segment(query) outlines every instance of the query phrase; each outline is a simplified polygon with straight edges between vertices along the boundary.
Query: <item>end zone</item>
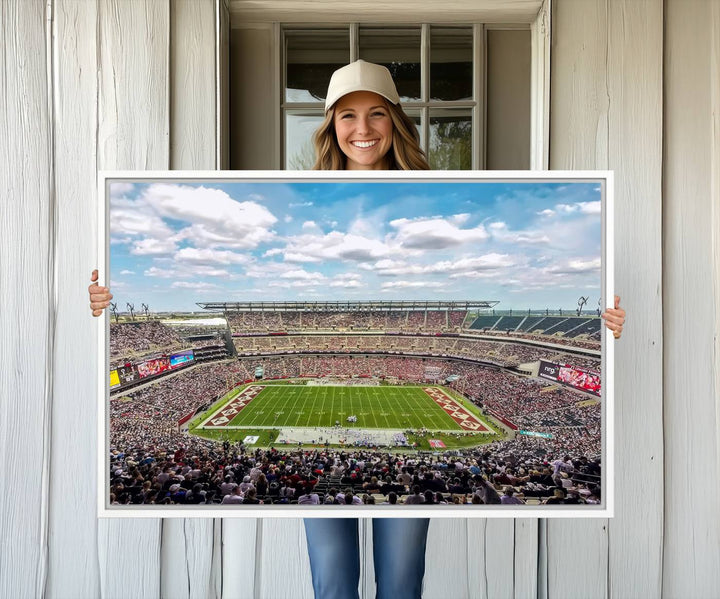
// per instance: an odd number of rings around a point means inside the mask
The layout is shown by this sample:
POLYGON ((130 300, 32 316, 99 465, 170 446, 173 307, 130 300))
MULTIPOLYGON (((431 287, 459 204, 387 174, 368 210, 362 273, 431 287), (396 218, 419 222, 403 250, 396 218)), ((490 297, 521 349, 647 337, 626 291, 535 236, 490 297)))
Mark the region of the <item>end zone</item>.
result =
POLYGON ((466 430, 476 432, 493 432, 475 415, 469 411, 463 406, 440 389, 436 387, 425 387, 423 389, 437 405, 443 409, 459 426, 466 430))

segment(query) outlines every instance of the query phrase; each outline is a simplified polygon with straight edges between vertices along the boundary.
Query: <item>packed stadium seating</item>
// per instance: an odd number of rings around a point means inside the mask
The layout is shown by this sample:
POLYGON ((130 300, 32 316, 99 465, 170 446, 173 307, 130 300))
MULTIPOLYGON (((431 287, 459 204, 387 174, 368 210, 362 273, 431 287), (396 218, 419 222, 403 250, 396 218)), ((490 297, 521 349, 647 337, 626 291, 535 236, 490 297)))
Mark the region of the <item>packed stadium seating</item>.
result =
POLYGON ((566 453, 549 450, 532 437, 494 443, 461 455, 449 453, 438 455, 391 453, 374 450, 296 450, 258 449, 249 453, 245 448, 214 443, 197 438, 175 439, 160 450, 139 447, 127 452, 115 451, 111 454, 110 500, 113 505, 225 504, 230 503, 293 505, 314 504, 458 504, 537 504, 542 503, 591 504, 600 502, 601 460, 578 452, 566 453), (514 495, 518 501, 505 500, 514 495), (235 501, 225 499, 235 495, 235 501))
POLYGON ((154 351, 162 350, 167 351, 183 348, 183 340, 170 328, 156 320, 151 320, 146 322, 110 323, 110 362, 117 362, 124 359, 131 358, 137 359, 154 351))
MULTIPOLYGON (((597 503, 601 499, 601 401, 552 382, 518 374, 516 366, 544 361, 600 372, 600 358, 592 352, 564 350, 560 345, 599 350, 599 319, 552 316, 468 316, 467 310, 437 310, 277 311, 260 309, 226 315, 237 356, 228 360, 225 346, 219 340, 195 348, 196 361, 209 360, 113 393, 109 405, 110 498, 112 504, 170 504, 271 503, 275 504, 334 503, 528 503, 597 503), (191 414, 200 413, 235 385, 255 380, 258 371, 264 379, 287 379, 368 377, 389 384, 426 382, 430 370, 442 382, 511 426, 508 439, 461 451, 427 454, 370 447, 348 449, 288 448, 254 449, 203 439, 181 431, 177 422, 191 414), (550 434, 551 438, 528 436, 519 431, 550 434)), ((159 322, 116 324, 111 329, 111 356, 118 360, 187 347, 187 341, 159 322)))

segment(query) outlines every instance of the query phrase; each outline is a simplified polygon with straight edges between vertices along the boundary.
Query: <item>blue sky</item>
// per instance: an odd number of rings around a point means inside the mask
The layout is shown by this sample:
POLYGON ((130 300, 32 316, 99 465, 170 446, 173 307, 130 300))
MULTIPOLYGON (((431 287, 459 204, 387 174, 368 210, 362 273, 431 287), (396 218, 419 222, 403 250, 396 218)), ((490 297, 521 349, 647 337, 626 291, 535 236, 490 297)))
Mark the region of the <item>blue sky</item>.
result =
POLYGON ((310 180, 301 182, 116 182, 110 184, 111 289, 121 312, 127 303, 147 303, 152 311, 197 311, 197 301, 344 300, 393 299, 420 300, 499 300, 498 309, 575 308, 579 296, 589 296, 587 307, 594 309, 600 296, 601 214, 599 184, 590 182, 443 182, 310 180))

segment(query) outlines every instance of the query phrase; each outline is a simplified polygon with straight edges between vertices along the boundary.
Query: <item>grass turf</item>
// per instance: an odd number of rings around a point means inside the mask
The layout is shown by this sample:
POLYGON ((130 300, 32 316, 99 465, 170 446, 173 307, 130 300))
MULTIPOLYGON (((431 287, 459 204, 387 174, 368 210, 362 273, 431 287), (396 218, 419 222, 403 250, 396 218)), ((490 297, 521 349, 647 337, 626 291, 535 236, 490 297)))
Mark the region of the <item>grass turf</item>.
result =
MULTIPOLYGON (((227 425, 246 427, 318 427, 333 426, 337 420, 345 427, 368 429, 419 429, 423 427, 433 430, 445 430, 462 431, 461 427, 432 400, 420 386, 403 386, 399 387, 379 386, 358 387, 342 386, 268 385, 227 425), (352 414, 358 417, 357 423, 349 423, 345 420, 352 414)), ((203 422, 208 416, 207 412, 203 417, 203 422)))

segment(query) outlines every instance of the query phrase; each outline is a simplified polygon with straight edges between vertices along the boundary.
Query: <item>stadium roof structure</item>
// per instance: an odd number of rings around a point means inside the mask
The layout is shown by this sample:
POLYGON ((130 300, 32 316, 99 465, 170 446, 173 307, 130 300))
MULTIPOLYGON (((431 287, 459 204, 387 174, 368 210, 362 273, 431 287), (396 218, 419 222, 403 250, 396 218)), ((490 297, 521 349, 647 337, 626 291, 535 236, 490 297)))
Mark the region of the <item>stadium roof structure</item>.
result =
POLYGON ((238 312, 268 312, 272 311, 293 312, 307 311, 324 312, 366 312, 396 310, 464 310, 493 308, 499 301, 488 300, 442 301, 392 300, 384 301, 367 300, 369 301, 306 301, 302 302, 284 301, 225 302, 197 302, 197 305, 203 309, 211 311, 238 312))

